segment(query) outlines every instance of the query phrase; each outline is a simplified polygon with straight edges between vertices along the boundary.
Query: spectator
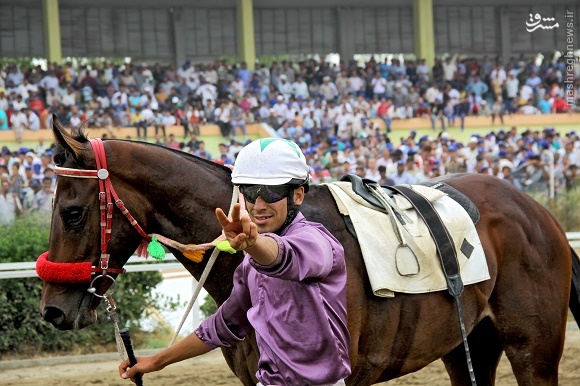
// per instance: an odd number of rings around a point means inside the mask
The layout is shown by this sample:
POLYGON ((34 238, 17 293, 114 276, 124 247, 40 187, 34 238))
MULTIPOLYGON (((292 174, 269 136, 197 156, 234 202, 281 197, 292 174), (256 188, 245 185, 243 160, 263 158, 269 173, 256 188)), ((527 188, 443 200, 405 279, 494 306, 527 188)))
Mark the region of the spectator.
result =
POLYGON ((445 64, 443 64, 443 72, 445 81, 450 82, 455 78, 455 74, 457 70, 456 61, 456 57, 450 58, 452 57, 447 57, 445 60, 445 64))
POLYGON ((147 132, 148 122, 147 120, 142 113, 142 109, 139 107, 131 117, 131 122, 134 127, 136 127, 137 131, 137 136, 139 140, 143 139, 146 140, 147 138, 147 132), (143 131, 143 135, 141 135, 141 131, 143 131))
POLYGON ((296 80, 292 86, 293 88, 293 96, 296 98, 301 98, 305 100, 309 98, 308 86, 301 76, 296 76, 296 80))
POLYGON ((568 112, 569 108, 567 102, 558 94, 554 97, 554 101, 552 107, 552 112, 557 113, 564 113, 568 112))
POLYGON ((232 128, 230 120, 231 120, 231 112, 230 108, 226 104, 226 103, 222 101, 219 107, 215 109, 214 113, 215 117, 217 123, 220 128, 221 133, 224 138, 229 138, 232 128))
POLYGON ((334 101, 335 99, 338 95, 338 91, 334 83, 331 82, 331 80, 330 76, 324 76, 323 80, 323 84, 321 84, 319 88, 319 92, 324 98, 327 102, 334 101))
POLYGON ((465 89, 467 93, 474 93, 476 96, 481 98, 489 89, 489 86, 485 83, 477 76, 476 76, 473 81, 469 83, 465 89))
POLYGON ((27 107, 24 111, 27 121, 26 128, 33 131, 37 131, 40 130, 40 122, 39 118, 33 110, 27 107))
POLYGON ((16 109, 13 106, 10 118, 10 124, 15 133, 16 139, 18 143, 21 143, 24 130, 27 127, 28 121, 25 114, 23 112, 16 109))
POLYGON ((538 107, 541 113, 544 114, 548 114, 552 112, 553 102, 550 95, 546 94, 543 99, 538 102, 538 107))
POLYGON ((280 93, 284 98, 285 101, 288 101, 292 95, 293 91, 293 85, 289 82, 288 81, 287 75, 283 74, 279 76, 279 82, 278 89, 280 93))
POLYGON ((243 117, 243 112, 238 103, 232 101, 232 107, 230 111, 232 136, 235 140, 237 130, 239 129, 243 135, 244 141, 247 140, 246 127, 246 123, 243 117))
POLYGON ((206 150, 204 141, 199 141, 198 145, 198 149, 193 153, 198 157, 203 158, 209 160, 213 159, 212 158, 212 156, 210 152, 206 150))
POLYGON ((52 203, 54 192, 52 185, 52 179, 49 177, 44 177, 42 180, 42 184, 40 189, 35 195, 34 205, 33 209, 42 212, 48 213, 52 212, 52 203))
POLYGON ((172 132, 170 135, 169 133, 169 139, 170 140, 166 141, 165 146, 171 149, 178 150, 180 150, 180 143, 175 140, 175 136, 172 132))
POLYGON ((6 113, 5 110, 4 110, 0 108, 0 130, 7 130, 9 129, 8 122, 8 118, 6 113))
POLYGON ((21 95, 17 95, 15 101, 13 101, 13 105, 14 109, 19 110, 17 111, 22 111, 28 107, 27 103, 26 103, 21 95))
POLYGON ((405 162, 401 159, 396 162, 396 171, 391 177, 395 185, 406 184, 415 184, 415 178, 409 173, 405 169, 405 162))

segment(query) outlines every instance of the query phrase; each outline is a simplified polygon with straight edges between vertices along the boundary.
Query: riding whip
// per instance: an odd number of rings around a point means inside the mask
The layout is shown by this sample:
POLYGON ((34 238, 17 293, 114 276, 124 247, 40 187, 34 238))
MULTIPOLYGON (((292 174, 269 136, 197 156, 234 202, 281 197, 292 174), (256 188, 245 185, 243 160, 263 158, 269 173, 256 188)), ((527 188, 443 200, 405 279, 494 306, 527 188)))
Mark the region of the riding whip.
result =
MULTIPOLYGON (((122 338, 128 358, 131 366, 137 365, 137 361, 132 346, 130 334, 128 328, 125 328, 119 331, 122 338)), ((137 386, 143 386, 142 377, 140 373, 136 373, 134 377, 135 378, 135 382, 137 386)))

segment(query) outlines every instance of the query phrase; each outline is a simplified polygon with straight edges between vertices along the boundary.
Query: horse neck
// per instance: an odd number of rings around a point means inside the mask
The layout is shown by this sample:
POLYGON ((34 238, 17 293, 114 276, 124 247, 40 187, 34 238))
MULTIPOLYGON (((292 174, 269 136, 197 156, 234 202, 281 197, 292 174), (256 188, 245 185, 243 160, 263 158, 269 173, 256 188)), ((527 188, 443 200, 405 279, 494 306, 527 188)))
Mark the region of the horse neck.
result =
MULTIPOLYGON (((130 195, 138 198, 141 213, 132 213, 136 218, 143 219, 143 226, 147 234, 156 233, 183 244, 198 244, 210 242, 220 235, 221 227, 215 215, 215 208, 221 208, 227 213, 231 200, 232 185, 230 172, 219 166, 186 154, 151 145, 118 142, 111 145, 136 146, 138 151, 123 151, 118 154, 128 154, 129 159, 118 160, 123 165, 133 165, 132 168, 123 167, 121 172, 130 195)), ((212 273, 208 278, 204 287, 218 303, 223 302, 231 292, 233 274, 242 257, 224 256, 218 257, 212 273)), ((177 251, 172 250, 175 256, 196 279, 200 278, 209 256, 205 257, 202 263, 196 264, 187 259, 177 251)))

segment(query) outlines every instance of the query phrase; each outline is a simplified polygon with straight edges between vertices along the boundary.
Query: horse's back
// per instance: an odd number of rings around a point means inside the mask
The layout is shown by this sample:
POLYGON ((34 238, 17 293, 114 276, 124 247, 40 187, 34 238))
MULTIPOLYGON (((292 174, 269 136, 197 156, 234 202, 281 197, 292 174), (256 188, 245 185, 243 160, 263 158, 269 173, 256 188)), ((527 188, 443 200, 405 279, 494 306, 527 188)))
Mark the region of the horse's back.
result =
MULTIPOLYGON (((439 179, 467 195, 480 210, 480 220, 476 227, 486 255, 491 279, 468 287, 462 296, 463 312, 468 332, 486 318, 493 322, 481 324, 481 331, 473 335, 486 338, 472 341, 476 355, 485 349, 485 343, 496 341, 496 352, 485 351, 476 370, 484 373, 494 366, 495 354, 504 349, 514 366, 524 368, 526 363, 536 366, 542 371, 548 365, 556 367, 561 351, 570 280, 570 251, 563 231, 550 213, 539 204, 506 182, 494 177, 479 175, 459 175, 439 179), (545 333, 552 336, 543 348, 536 344, 545 333), (518 345, 524 343, 529 349, 522 350, 518 345), (541 363, 543 355, 551 359, 541 363), (522 318, 533 318, 521 324, 522 318)), ((348 275, 347 300, 353 373, 348 384, 364 385, 387 380, 418 370, 436 359, 447 356, 446 366, 461 341, 454 300, 444 291, 418 295, 397 294, 393 299, 378 298, 372 294, 358 242, 348 231, 327 187, 313 187, 302 209, 308 219, 322 223, 344 244, 348 275)), ((521 370, 523 379, 528 379, 532 372, 521 370)), ((553 377, 553 372, 548 372, 547 378, 553 377)), ((461 384, 464 378, 458 378, 457 384, 461 384)))

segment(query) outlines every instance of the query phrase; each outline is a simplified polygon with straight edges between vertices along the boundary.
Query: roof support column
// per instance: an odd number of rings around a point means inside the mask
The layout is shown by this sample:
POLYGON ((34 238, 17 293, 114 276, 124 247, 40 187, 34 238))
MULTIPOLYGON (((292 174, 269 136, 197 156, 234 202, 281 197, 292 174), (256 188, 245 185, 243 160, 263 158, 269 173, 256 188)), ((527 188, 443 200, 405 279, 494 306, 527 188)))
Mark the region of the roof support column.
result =
POLYGON ((43 12, 43 18, 45 42, 44 46, 45 50, 45 56, 48 62, 53 63, 53 62, 62 63, 61 35, 60 32, 59 7, 59 0, 42 0, 43 12))
POLYGON ((238 43, 238 52, 242 61, 246 62, 248 70, 255 70, 256 55, 255 50, 254 24, 253 11, 253 0, 238 0, 237 4, 238 24, 238 34, 239 38, 238 43))
POLYGON ((414 32, 414 36, 415 54, 417 59, 421 58, 425 59, 426 64, 430 69, 434 65, 435 57, 435 46, 433 14, 433 0, 413 0, 414 32))

